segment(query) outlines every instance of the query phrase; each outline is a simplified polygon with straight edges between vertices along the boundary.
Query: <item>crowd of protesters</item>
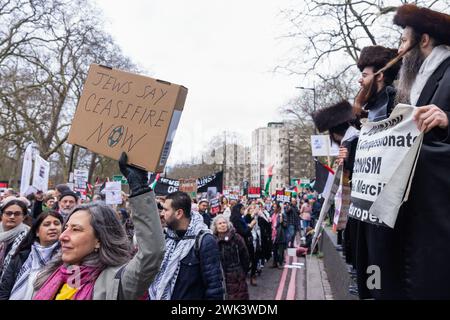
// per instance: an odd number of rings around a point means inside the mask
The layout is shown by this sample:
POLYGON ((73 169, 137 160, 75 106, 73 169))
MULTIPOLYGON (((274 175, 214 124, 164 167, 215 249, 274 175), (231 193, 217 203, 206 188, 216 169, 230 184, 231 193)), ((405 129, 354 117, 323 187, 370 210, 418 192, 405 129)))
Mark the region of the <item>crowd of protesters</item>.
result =
POLYGON ((216 299, 243 300, 250 299, 248 285, 257 286, 257 276, 261 274, 268 261, 272 261, 271 268, 283 268, 287 248, 304 246, 307 254, 307 234, 313 225, 312 214, 306 216, 318 196, 313 191, 307 190, 285 203, 276 201, 276 195, 249 200, 245 195, 233 200, 220 194, 220 211, 214 214, 210 211, 210 200, 201 197, 193 199, 185 193, 178 191, 165 196, 155 196, 148 186, 144 171, 127 165, 125 154, 119 164, 122 172, 128 179, 131 192, 129 196, 123 193, 122 205, 106 205, 102 194, 96 195, 92 200, 73 191, 64 183, 45 193, 39 192, 23 197, 10 188, 1 195, 1 218, 0 233, 1 263, 0 300, 19 300, 42 299, 60 300, 121 299, 171 299, 175 300, 194 299, 216 299))
MULTIPOLYGON (((313 190, 303 190, 287 202, 277 201, 276 195, 252 199, 242 196, 232 199, 221 195, 219 212, 213 213, 208 198, 193 199, 186 193, 178 191, 158 198, 149 187, 147 172, 127 164, 127 156, 124 152, 119 161, 120 172, 129 180, 130 196, 123 194, 123 204, 118 206, 107 205, 101 194, 88 201, 62 183, 46 193, 37 192, 26 197, 9 188, 1 195, 0 252, 0 300, 95 300, 144 299, 155 300, 250 299, 248 285, 258 286, 258 276, 270 260, 272 268, 284 268, 287 248, 296 248, 302 256, 310 252, 312 239, 322 205, 322 199, 313 190)), ((425 134, 411 188, 410 199, 401 208, 395 228, 390 229, 349 218, 345 227, 337 231, 347 262, 351 265, 358 284, 354 291, 363 299, 450 298, 448 264, 450 255, 449 204, 448 191, 450 187, 447 172, 449 163, 450 53, 450 16, 412 5, 403 5, 396 12, 394 23, 404 28, 399 50, 375 46, 363 48, 357 64, 361 72, 361 89, 353 105, 344 101, 316 112, 312 118, 320 132, 328 131, 332 140, 341 146, 338 162, 343 165, 343 187, 351 187, 354 160, 361 117, 367 117, 369 121, 379 121, 388 118, 396 102, 418 105, 416 116, 418 125, 425 134), (382 269, 381 288, 368 289, 366 268, 375 264, 382 269), (394 59, 399 54, 404 57, 402 62, 394 59), (426 272, 431 264, 434 274, 426 272), (436 21, 443 24, 436 29, 436 21)), ((328 221, 333 222, 333 208, 328 221)))

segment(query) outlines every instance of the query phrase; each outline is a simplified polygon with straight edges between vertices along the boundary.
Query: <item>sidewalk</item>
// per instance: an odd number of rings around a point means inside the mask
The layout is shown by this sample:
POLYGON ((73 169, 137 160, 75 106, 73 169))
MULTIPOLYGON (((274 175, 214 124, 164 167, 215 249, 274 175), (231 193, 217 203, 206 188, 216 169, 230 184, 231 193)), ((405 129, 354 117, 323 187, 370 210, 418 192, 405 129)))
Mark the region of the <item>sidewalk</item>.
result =
POLYGON ((328 280, 328 276, 326 272, 324 267, 323 260, 316 255, 308 255, 306 261, 306 300, 334 300, 333 297, 330 284, 328 280))

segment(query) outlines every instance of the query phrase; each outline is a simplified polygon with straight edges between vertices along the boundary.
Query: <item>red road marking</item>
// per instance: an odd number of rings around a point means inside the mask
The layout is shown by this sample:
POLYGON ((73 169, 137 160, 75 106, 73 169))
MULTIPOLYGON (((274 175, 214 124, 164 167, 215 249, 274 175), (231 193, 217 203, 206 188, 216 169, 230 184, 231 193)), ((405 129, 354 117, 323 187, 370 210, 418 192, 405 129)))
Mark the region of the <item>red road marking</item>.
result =
MULTIPOLYGON (((290 268, 284 268, 280 281, 275 299, 276 300, 281 300, 284 288, 284 287, 287 277, 288 269, 290 268)), ((289 258, 290 258, 287 254, 287 252, 286 251, 285 258, 286 264, 290 263, 289 262, 289 258)))
MULTIPOLYGON (((296 286, 296 276, 297 268, 293 268, 291 272, 291 276, 288 288, 286 300, 295 300, 296 286)), ((297 257, 293 257, 293 261, 291 262, 297 262, 297 257)))

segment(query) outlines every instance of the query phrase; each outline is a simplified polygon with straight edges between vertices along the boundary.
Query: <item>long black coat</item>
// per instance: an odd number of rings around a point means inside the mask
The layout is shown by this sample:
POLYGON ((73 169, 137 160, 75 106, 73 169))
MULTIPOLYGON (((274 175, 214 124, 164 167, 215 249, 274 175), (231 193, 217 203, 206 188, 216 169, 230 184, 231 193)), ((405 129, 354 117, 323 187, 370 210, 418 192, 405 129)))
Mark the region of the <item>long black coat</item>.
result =
POLYGON ((249 295, 246 280, 246 273, 249 271, 250 261, 248 250, 243 238, 233 230, 230 230, 225 236, 218 235, 218 242, 221 255, 221 259, 224 272, 228 299, 231 300, 249 300, 249 295))
MULTIPOLYGON (((404 267, 406 297, 412 299, 450 299, 450 274, 449 270, 450 262, 450 126, 445 130, 436 128, 425 135, 416 168, 408 201, 401 209, 396 226, 403 231, 404 267)), ((446 112, 448 118, 450 119, 450 57, 432 74, 421 93, 417 105, 422 106, 430 104, 434 104, 446 112)))
MULTIPOLYGON (((388 227, 376 225, 361 221, 357 221, 352 229, 357 233, 356 242, 351 243, 352 247, 356 249, 355 258, 357 274, 357 280, 359 295, 360 299, 366 299, 373 298, 379 300, 405 299, 403 275, 403 264, 401 250, 403 238, 400 228, 392 229, 388 227), (373 274, 368 271, 368 267, 374 265, 378 266, 381 273, 380 281, 381 287, 370 289, 367 285, 367 279, 373 274)), ((374 118, 374 121, 379 121, 388 117, 392 110, 395 98, 395 90, 391 87, 386 87, 369 102, 369 118, 374 118)), ((349 221, 356 221, 350 217, 349 221)))

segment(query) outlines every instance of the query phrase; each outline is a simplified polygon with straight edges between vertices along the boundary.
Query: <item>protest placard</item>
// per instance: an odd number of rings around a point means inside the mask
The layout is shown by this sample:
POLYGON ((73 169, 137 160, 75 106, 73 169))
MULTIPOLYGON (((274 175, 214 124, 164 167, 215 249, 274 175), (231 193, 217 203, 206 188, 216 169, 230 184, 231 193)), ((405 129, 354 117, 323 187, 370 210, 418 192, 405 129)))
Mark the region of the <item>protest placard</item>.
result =
POLYGON ((195 199, 197 195, 197 184, 196 179, 180 179, 179 182, 179 191, 181 191, 187 193, 192 198, 190 199, 195 199))
POLYGON ((34 170, 33 177, 33 181, 32 186, 38 190, 44 192, 44 193, 48 191, 48 184, 49 178, 50 166, 49 162, 44 159, 38 155, 36 155, 35 158, 34 170))
POLYGON ((74 187, 73 191, 78 193, 80 194, 82 199, 86 199, 86 188, 88 180, 88 175, 89 173, 87 169, 75 169, 74 172, 74 187))
POLYGON ((248 190, 248 198, 259 198, 261 195, 261 188, 259 187, 250 187, 248 190))
POLYGON ((20 192, 21 194, 25 194, 27 191, 30 185, 32 172, 33 164, 33 151, 34 143, 29 143, 25 151, 24 156, 22 167, 21 179, 20 192))
POLYGON ((209 202, 210 208, 210 212, 214 215, 215 215, 220 212, 220 203, 219 198, 211 198, 209 202))
POLYGON ((327 186, 325 188, 323 193, 324 199, 320 213, 319 218, 316 224, 313 238, 311 246, 311 254, 313 253, 319 237, 321 232, 323 222, 330 208, 332 201, 334 201, 335 197, 340 185, 342 172, 343 168, 343 165, 340 165, 337 169, 335 173, 331 175, 327 182, 327 186))
POLYGON ((68 137, 68 142, 85 148, 113 159, 118 160, 123 150, 127 153, 129 163, 153 172, 162 172, 167 160, 184 105, 188 89, 182 86, 151 78, 94 64, 92 64, 85 82, 82 95, 79 100, 77 108, 68 137))
POLYGON ((276 190, 276 201, 279 202, 290 202, 291 194, 291 192, 289 191, 285 191, 284 189, 282 190, 276 190))
POLYGON ((105 187, 102 191, 105 195, 105 200, 106 204, 121 204, 122 202, 121 189, 121 182, 117 181, 109 181, 111 182, 106 182, 105 187))
POLYGON ((413 120, 414 107, 400 104, 396 106, 388 119, 377 122, 367 122, 362 126, 357 148, 353 171, 352 182, 351 203, 349 213, 351 217, 370 223, 380 225, 386 225, 393 228, 397 217, 398 211, 402 203, 407 200, 418 154, 423 137, 413 120))
POLYGON ((336 143, 331 143, 329 135, 312 135, 311 138, 311 142, 312 156, 337 156, 339 153, 339 147, 336 143))

